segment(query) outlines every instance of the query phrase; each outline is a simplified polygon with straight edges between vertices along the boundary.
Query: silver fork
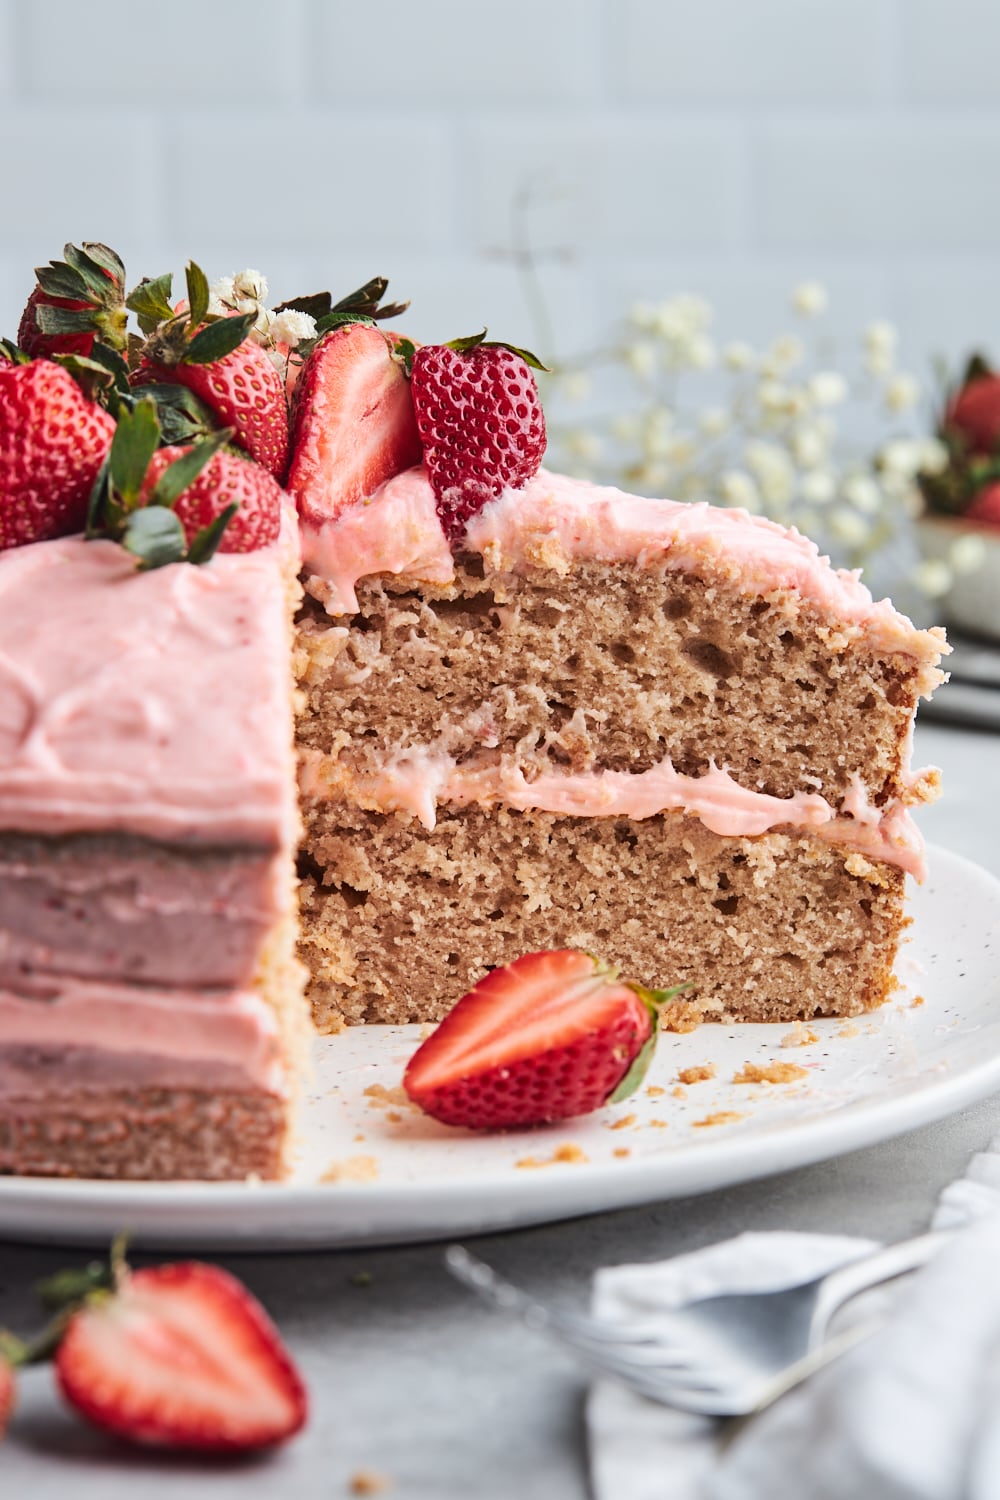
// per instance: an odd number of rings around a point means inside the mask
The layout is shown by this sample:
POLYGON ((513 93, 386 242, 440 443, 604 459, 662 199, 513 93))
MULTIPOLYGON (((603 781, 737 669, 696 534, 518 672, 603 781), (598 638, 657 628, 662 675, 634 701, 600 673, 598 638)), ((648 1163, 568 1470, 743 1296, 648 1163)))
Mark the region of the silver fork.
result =
POLYGON ((688 1412, 716 1416, 739 1416, 758 1411, 877 1329, 881 1320, 867 1319, 826 1340, 831 1319, 853 1296, 924 1265, 952 1235, 941 1230, 885 1247, 818 1278, 778 1291, 724 1295, 691 1301, 656 1317, 656 1328, 612 1322, 547 1306, 500 1277, 492 1268, 456 1244, 445 1252, 448 1271, 495 1308, 517 1315, 526 1325, 573 1349, 599 1374, 614 1377, 651 1399, 688 1412))

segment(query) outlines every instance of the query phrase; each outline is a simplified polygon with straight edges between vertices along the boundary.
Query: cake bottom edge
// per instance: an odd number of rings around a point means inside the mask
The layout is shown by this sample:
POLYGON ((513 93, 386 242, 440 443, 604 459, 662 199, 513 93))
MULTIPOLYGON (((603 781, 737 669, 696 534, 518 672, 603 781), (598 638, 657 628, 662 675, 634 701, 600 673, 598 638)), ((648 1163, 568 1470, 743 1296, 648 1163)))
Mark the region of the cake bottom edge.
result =
POLYGON ((75 1177, 98 1179, 226 1181, 253 1178, 272 1180, 283 1178, 289 1122, 287 1102, 277 1096, 255 1091, 233 1092, 151 1088, 72 1092, 0 1100, 0 1175, 75 1177))

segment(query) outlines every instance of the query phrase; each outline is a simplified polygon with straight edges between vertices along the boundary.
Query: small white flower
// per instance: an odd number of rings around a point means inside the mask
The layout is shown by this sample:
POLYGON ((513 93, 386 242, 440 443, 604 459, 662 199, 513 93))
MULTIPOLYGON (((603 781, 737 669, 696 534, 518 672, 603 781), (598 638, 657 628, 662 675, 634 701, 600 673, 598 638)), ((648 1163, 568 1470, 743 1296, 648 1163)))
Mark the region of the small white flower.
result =
POLYGON ((713 340, 704 334, 697 334, 690 338, 687 347, 687 353, 688 363, 695 369, 708 369, 714 366, 716 359, 716 349, 713 340))
POLYGON ((638 441, 641 433, 641 423, 639 417, 631 412, 616 416, 610 423, 612 435, 621 443, 629 444, 638 441))
POLYGON ((736 341, 728 344, 723 351, 723 359, 727 368, 733 371, 741 371, 750 367, 754 361, 754 351, 748 343, 741 341, 736 341))
POLYGON ((938 598, 945 594, 951 586, 953 579, 951 568, 942 559, 925 559, 914 569, 913 580, 924 594, 931 598, 938 598))
POLYGON ((919 452, 918 465, 918 470, 929 475, 939 475, 949 466, 949 455, 946 447, 938 438, 930 437, 921 440, 918 445, 919 452))
POLYGON ((786 411, 788 403, 788 390, 784 384, 774 379, 764 379, 759 382, 757 393, 761 406, 766 410, 772 413, 786 411))
POLYGON ((664 455, 674 466, 681 467, 690 463, 695 457, 697 453, 697 446, 690 436, 678 435, 670 442, 664 455))
POLYGON ((276 315, 262 305, 258 310, 256 319, 251 329, 251 335, 259 344, 268 345, 273 344, 272 328, 276 315))
POLYGON ((956 574, 974 573, 982 564, 986 555, 986 548, 984 540, 980 535, 970 533, 959 538, 951 544, 948 554, 948 562, 956 574))
POLYGON ((856 509, 866 514, 876 514, 881 507, 883 495, 879 485, 870 474, 858 473, 848 477, 842 487, 843 499, 856 509))
POLYGON ((632 480, 644 491, 662 491, 666 488, 669 478, 669 469, 667 465, 661 462, 650 462, 644 464, 632 473, 632 480))
POLYGON ((800 283, 793 289, 791 303, 794 311, 804 317, 818 316, 825 311, 828 301, 827 287, 816 281, 807 280, 800 283))
POLYGON ((879 458, 882 469, 888 474, 911 480, 921 467, 923 444, 912 439, 901 438, 890 441, 881 451, 879 458))
POLYGON ((789 504, 794 492, 794 471, 788 452, 777 444, 761 440, 753 440, 747 444, 744 455, 746 464, 756 479, 765 502, 772 507, 781 507, 789 504))
POLYGON ((805 474, 800 481, 799 489, 801 498, 809 504, 824 505, 832 500, 836 492, 836 485, 834 477, 828 470, 817 469, 805 474))
POLYGON ((836 538, 849 546, 861 546, 868 538, 870 530, 868 521, 855 511, 847 507, 838 507, 831 514, 829 522, 830 531, 836 538))
POLYGON ((808 383, 809 395, 818 407, 829 407, 839 404, 846 399, 848 392, 846 381, 837 371, 821 371, 812 376, 808 383))
POLYGON ((258 271, 248 268, 236 274, 232 279, 233 292, 237 300, 242 299, 259 304, 266 302, 268 291, 268 284, 266 278, 258 271))
POLYGON ((209 289, 210 295, 209 312, 232 310, 235 304, 234 277, 221 277, 211 283, 209 289), (213 303, 219 305, 213 308, 213 303))
POLYGON ((760 510, 760 500, 758 488, 753 478, 743 470, 731 470, 723 473, 720 484, 720 491, 722 498, 727 505, 744 508, 752 513, 760 510))
POLYGON ((920 395, 920 387, 918 381, 911 375, 904 373, 898 373, 886 384, 884 396, 886 407, 893 412, 901 412, 907 410, 916 404, 920 395))
POLYGON ((791 439, 791 446, 794 457, 799 466, 806 469, 816 468, 826 462, 829 452, 829 441, 826 433, 820 425, 815 423, 808 423, 797 428, 791 439))
POLYGON ((893 324, 885 320, 877 320, 867 327, 864 334, 864 344, 866 349, 872 352, 894 353, 898 336, 897 330, 893 324))
POLYGON ((272 341, 294 348, 303 340, 314 338, 316 331, 316 321, 311 315, 295 310, 286 310, 273 316, 270 331, 272 341))
POLYGON ((703 411, 699 418, 699 426, 702 432, 709 437, 719 436, 727 430, 730 424, 730 414, 725 408, 708 408, 703 411))
POLYGON ((768 364, 779 373, 798 365, 804 357, 804 349, 800 340, 791 335, 786 334, 778 337, 770 347, 765 358, 768 364))
POLYGON ((675 440, 672 433, 674 422, 673 413, 666 407, 658 407, 646 414, 642 430, 642 443, 644 454, 651 459, 669 457, 675 440))
POLYGON ((628 345, 624 352, 624 359, 635 375, 643 379, 648 378, 656 371, 657 357, 655 346, 647 342, 640 341, 628 345))
POLYGON ((888 378, 892 373, 894 365, 894 353, 890 350, 876 350, 867 351, 864 361, 864 367, 868 373, 880 379, 888 378))

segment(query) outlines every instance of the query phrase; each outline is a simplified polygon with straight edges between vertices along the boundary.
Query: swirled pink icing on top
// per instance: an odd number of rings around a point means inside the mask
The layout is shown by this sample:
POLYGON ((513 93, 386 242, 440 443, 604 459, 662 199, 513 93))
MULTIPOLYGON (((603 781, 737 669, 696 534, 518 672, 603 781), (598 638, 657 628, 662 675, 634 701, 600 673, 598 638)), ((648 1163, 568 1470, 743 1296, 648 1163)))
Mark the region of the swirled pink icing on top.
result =
MULTIPOLYGON (((929 668, 926 691, 935 685, 934 666, 947 648, 942 630, 919 630, 887 600, 875 601, 857 573, 834 569, 813 542, 796 531, 741 510, 645 498, 542 470, 519 491, 507 491, 472 518, 465 537, 468 548, 482 554, 492 571, 513 573, 533 566, 567 573, 576 561, 632 562, 641 567, 665 567, 733 583, 748 594, 792 593, 819 609, 846 638, 863 634, 873 648, 913 656, 929 668)), ((416 467, 392 478, 370 500, 331 522, 302 526, 303 559, 313 578, 308 587, 333 615, 357 610, 356 583, 378 573, 403 575, 421 583, 446 584, 454 578, 454 561, 436 512, 433 493, 425 471, 416 467)))
POLYGON ((90 830, 119 830, 180 843, 238 843, 273 848, 293 840, 296 826, 291 710, 288 691, 287 530, 278 546, 247 554, 219 554, 206 566, 175 564, 144 573, 118 544, 72 536, 0 552, 0 828, 55 835, 90 830))

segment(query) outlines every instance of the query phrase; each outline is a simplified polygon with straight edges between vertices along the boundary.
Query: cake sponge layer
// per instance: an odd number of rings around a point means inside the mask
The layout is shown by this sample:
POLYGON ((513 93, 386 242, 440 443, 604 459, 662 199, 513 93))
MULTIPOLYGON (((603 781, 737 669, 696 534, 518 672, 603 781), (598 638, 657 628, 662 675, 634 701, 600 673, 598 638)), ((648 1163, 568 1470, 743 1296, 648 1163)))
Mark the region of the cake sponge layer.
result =
POLYGON ((906 745, 913 711, 928 671, 911 655, 874 649, 862 633, 836 630, 808 601, 786 592, 751 601, 732 585, 665 570, 581 562, 568 577, 551 572, 483 577, 482 559, 467 558, 450 585, 407 592, 395 579, 368 580, 357 589, 361 613, 334 623, 312 604, 300 624, 298 671, 305 696, 298 727, 303 746, 345 760, 360 775, 378 770, 387 756, 414 744, 461 760, 494 749, 532 774, 549 768, 643 771, 667 759, 684 775, 701 775, 715 762, 748 788, 787 798, 800 791, 818 791, 835 807, 862 789, 873 805, 934 795, 908 775, 906 745))
POLYGON ((345 1022, 436 1020, 489 969, 537 948, 582 947, 619 966, 626 976, 653 987, 692 985, 673 1011, 676 1025, 700 1019, 759 1021, 857 1014, 881 1004, 894 984, 891 969, 903 917, 903 874, 899 869, 788 830, 753 838, 721 837, 680 812, 643 819, 583 819, 501 808, 443 808, 432 833, 407 816, 369 813, 345 803, 327 803, 309 809, 303 875, 304 957, 313 975, 311 994, 319 1028, 334 1029, 345 1022))

